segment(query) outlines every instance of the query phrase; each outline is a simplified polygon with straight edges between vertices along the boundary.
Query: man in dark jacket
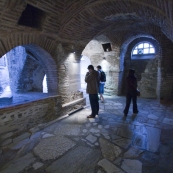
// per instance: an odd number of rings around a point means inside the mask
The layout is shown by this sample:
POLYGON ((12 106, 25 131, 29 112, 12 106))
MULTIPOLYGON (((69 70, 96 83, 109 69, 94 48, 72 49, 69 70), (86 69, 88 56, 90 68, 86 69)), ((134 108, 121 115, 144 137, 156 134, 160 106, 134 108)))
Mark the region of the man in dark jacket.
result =
POLYGON ((86 92, 89 94, 89 98, 92 111, 91 115, 87 116, 87 118, 95 118, 96 115, 98 115, 99 108, 98 95, 99 78, 99 73, 95 70, 94 69, 93 65, 89 65, 88 67, 89 73, 88 71, 85 77, 85 81, 87 84, 86 92))

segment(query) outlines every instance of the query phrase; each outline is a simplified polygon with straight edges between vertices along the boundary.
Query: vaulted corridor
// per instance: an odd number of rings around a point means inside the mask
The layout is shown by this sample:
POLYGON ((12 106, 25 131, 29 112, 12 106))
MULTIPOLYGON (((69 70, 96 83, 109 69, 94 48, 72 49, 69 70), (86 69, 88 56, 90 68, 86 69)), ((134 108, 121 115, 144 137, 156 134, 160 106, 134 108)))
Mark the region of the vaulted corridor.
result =
MULTIPOLYGON (((173 173, 173 59, 173 0, 62 0, 0 0, 0 7, 0 139, 0 173, 7 173, 115 173, 173 173), (85 118, 90 114, 90 106, 88 97, 85 93, 86 84, 84 78, 91 63, 95 69, 99 64, 106 75, 106 82, 104 86, 105 103, 100 103, 100 112, 96 119, 89 119, 85 118), (125 105, 126 85, 126 79, 129 69, 135 69, 138 88, 142 94, 138 98, 139 113, 135 116, 131 110, 126 119, 122 119, 125 105)), ((95 92, 95 101, 97 96, 95 92)))

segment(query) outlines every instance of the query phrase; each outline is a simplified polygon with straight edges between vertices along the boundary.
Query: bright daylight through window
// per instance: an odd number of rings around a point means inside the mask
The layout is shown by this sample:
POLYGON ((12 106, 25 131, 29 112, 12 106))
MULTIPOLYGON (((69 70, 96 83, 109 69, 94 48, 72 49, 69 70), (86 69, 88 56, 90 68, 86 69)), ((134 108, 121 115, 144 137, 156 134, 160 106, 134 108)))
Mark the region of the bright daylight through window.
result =
POLYGON ((155 49, 153 45, 149 43, 145 42, 141 43, 140 43, 133 49, 132 54, 132 55, 136 55, 151 54, 155 54, 155 49))

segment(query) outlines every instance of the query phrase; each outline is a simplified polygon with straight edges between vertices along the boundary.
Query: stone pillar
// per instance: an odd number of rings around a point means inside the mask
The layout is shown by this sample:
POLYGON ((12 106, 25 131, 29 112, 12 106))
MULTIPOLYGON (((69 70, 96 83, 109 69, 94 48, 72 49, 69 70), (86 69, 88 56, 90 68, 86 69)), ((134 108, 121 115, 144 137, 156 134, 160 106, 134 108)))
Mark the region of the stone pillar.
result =
POLYGON ((80 58, 81 54, 79 51, 75 50, 75 54, 73 50, 72 52, 71 45, 67 44, 66 43, 63 47, 64 52, 61 51, 61 56, 62 54, 65 58, 66 57, 64 61, 62 61, 62 59, 59 55, 58 58, 60 61, 59 60, 58 71, 58 92, 62 97, 62 103, 67 103, 69 102, 83 97, 82 93, 79 91, 80 87, 80 58))
POLYGON ((161 62, 161 66, 160 73, 161 79, 160 94, 160 99, 169 100, 173 98, 173 67, 172 69, 173 59, 172 57, 173 53, 173 43, 167 38, 163 35, 161 41, 162 57, 161 62))
POLYGON ((59 65, 58 68, 58 94, 62 96, 62 103, 64 103, 68 102, 68 96, 69 82, 68 84, 69 79, 68 72, 67 73, 68 67, 68 63, 66 60, 65 62, 59 65))

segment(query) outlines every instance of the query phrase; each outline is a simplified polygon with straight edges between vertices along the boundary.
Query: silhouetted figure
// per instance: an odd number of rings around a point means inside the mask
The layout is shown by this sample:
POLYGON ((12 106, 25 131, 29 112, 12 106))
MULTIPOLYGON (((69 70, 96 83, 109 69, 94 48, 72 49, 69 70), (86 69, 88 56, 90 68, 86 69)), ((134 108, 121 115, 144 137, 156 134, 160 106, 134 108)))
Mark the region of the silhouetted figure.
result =
POLYGON ((126 79, 126 105, 124 111, 124 117, 126 118, 128 113, 131 101, 132 98, 133 101, 133 113, 136 114, 138 113, 137 102, 137 78, 135 76, 135 71, 134 69, 130 69, 129 72, 129 73, 126 79))

